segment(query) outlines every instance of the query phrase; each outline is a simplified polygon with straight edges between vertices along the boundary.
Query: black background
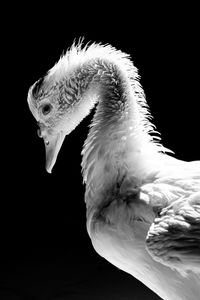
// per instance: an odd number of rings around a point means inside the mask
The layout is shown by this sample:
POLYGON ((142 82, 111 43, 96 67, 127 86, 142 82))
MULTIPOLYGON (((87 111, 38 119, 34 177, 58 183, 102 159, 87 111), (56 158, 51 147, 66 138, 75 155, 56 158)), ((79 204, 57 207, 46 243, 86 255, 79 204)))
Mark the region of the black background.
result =
POLYGON ((82 146, 86 136, 91 117, 87 117, 78 128, 67 137, 63 145, 56 164, 51 175, 45 172, 45 155, 43 141, 36 135, 37 125, 27 106, 27 96, 28 88, 51 68, 61 55, 72 43, 74 39, 84 35, 86 42, 93 41, 111 44, 132 56, 134 63, 138 69, 149 106, 154 117, 153 121, 162 135, 163 144, 174 151, 177 158, 189 161, 199 159, 198 125, 199 125, 197 104, 199 100, 199 41, 196 7, 154 7, 151 11, 145 7, 140 8, 118 5, 109 10, 107 6, 101 8, 99 3, 81 7, 77 2, 73 7, 54 3, 51 7, 42 8, 34 2, 28 6, 11 6, 5 13, 2 29, 2 49, 6 53, 2 55, 1 68, 1 109, 1 131, 2 135, 1 178, 0 240, 1 244, 0 269, 0 299, 49 299, 56 300, 95 299, 100 300, 159 299, 156 295, 131 276, 119 270, 99 256, 93 249, 86 228, 85 206, 80 164, 82 146))

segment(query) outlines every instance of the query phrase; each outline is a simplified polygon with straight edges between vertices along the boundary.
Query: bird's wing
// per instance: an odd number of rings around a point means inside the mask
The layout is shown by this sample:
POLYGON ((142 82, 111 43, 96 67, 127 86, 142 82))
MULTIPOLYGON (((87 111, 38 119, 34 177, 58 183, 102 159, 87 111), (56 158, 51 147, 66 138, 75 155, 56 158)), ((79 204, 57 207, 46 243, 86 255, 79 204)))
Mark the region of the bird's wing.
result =
POLYGON ((193 172, 182 173, 182 176, 168 177, 159 178, 154 183, 144 186, 144 191, 148 189, 148 193, 151 205, 156 215, 156 217, 149 230, 146 240, 146 247, 153 259, 178 271, 183 275, 186 275, 188 271, 192 271, 196 273, 200 274, 200 168, 198 169, 193 168, 193 172))

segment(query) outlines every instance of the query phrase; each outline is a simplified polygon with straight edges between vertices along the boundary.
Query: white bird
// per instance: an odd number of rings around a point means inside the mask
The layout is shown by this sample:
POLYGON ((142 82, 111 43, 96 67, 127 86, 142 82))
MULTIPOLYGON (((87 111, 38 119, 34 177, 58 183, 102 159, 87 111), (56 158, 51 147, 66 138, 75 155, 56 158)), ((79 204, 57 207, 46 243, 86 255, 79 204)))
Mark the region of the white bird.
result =
POLYGON ((64 139, 90 112, 97 102, 96 110, 82 152, 82 168, 84 183, 86 184, 85 199, 87 210, 87 229, 95 250, 103 257, 114 265, 135 277, 165 300, 200 300, 200 161, 185 162, 174 158, 165 153, 171 152, 162 146, 150 121, 150 115, 143 91, 138 80, 138 73, 129 56, 109 45, 94 44, 83 46, 81 40, 76 46, 75 42, 49 72, 29 89, 28 102, 31 111, 40 126, 39 133, 44 140, 46 151, 46 171, 51 172, 64 139))

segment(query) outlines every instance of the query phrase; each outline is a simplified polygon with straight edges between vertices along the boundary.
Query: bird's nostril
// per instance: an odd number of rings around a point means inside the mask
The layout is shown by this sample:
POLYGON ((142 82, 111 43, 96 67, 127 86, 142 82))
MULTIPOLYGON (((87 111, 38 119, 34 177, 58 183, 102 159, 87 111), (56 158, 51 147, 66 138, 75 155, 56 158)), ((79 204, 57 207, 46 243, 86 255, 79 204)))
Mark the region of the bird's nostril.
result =
POLYGON ((40 138, 42 138, 42 135, 40 127, 38 130, 37 128, 37 133, 40 138))

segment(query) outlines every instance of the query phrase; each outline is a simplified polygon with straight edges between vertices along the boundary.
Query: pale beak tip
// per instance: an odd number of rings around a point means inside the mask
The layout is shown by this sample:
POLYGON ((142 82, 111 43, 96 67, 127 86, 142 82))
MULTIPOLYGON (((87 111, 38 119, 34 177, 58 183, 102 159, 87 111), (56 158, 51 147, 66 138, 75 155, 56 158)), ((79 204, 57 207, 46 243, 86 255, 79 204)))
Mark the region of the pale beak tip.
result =
POLYGON ((46 170, 50 175, 52 172, 52 166, 46 166, 46 170))

